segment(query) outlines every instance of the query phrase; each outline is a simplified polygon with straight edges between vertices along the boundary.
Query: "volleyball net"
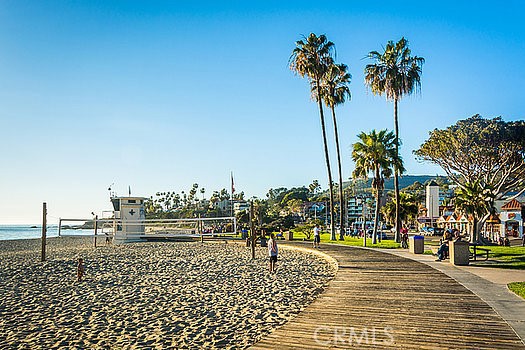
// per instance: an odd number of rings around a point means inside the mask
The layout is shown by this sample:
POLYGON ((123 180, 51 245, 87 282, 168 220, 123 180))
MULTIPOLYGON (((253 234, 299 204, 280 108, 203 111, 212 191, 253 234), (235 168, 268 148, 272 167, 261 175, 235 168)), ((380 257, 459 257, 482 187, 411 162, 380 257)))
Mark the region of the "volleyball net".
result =
POLYGON ((210 237, 237 235, 237 225, 235 217, 215 217, 213 218, 198 218, 164 219, 126 220, 114 218, 76 219, 60 218, 58 226, 58 235, 62 237, 82 236, 83 237, 113 237, 124 236, 128 239, 147 239, 162 238, 195 237, 205 236, 210 237))

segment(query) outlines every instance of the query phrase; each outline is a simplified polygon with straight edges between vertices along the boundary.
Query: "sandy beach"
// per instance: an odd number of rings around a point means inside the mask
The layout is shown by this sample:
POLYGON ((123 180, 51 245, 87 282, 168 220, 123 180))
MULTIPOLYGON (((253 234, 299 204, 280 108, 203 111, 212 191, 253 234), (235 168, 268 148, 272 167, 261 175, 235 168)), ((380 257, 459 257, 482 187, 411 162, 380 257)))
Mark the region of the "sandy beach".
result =
POLYGON ((257 260, 252 260, 249 249, 240 244, 219 242, 151 242, 93 248, 91 240, 86 238, 56 238, 48 240, 48 261, 40 263, 40 240, 0 241, 0 349, 90 348, 94 349, 129 348, 236 348, 243 349, 258 341, 275 328, 292 318, 314 300, 335 274, 336 268, 333 262, 303 251, 281 248, 277 274, 270 274, 267 270, 266 249, 257 247, 257 260), (76 282, 76 265, 78 256, 84 258, 86 269, 85 281, 76 282))

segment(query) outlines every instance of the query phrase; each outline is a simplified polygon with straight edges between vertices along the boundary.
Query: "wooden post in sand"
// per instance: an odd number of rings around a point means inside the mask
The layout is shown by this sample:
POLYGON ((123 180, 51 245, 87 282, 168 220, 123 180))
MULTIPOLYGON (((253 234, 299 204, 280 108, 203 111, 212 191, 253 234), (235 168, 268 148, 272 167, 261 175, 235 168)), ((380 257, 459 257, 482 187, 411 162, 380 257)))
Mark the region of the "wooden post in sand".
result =
POLYGON ((46 246, 47 222, 47 206, 45 201, 43 204, 43 214, 42 231, 42 235, 41 239, 42 241, 41 256, 41 260, 43 263, 46 259, 46 246))
POLYGON ((253 201, 251 201, 250 204, 250 230, 251 238, 250 236, 251 241, 252 259, 255 259, 255 249, 256 239, 254 223, 254 212, 253 201))
POLYGON ((202 244, 204 242, 203 237, 203 222, 199 219, 201 219, 201 214, 199 214, 198 217, 199 218, 198 225, 197 224, 200 235, 201 241, 202 244))
POLYGON ((97 245, 97 239, 98 223, 98 215, 95 215, 94 224, 94 246, 96 249, 97 245))

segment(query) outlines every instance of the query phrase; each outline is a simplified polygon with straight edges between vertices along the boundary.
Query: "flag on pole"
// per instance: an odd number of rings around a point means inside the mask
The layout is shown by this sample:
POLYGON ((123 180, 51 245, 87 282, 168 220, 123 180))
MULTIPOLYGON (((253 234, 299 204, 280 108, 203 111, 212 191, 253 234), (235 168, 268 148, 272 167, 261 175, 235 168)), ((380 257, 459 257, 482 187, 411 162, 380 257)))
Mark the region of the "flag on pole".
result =
POLYGON ((129 184, 128 189, 129 196, 131 196, 131 188, 129 184))
POLYGON ((231 172, 231 189, 232 197, 235 191, 234 183, 233 172, 231 172))

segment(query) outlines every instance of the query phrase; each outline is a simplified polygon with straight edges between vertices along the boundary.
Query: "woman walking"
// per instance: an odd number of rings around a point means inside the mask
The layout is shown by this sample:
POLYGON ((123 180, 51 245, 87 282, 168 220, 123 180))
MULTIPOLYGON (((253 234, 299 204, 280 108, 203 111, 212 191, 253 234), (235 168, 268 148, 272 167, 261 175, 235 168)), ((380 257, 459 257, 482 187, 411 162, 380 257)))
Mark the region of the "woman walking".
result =
POLYGON ((276 267, 278 252, 278 248, 277 243, 275 239, 275 234, 271 232, 270 239, 268 242, 269 263, 269 269, 270 273, 274 273, 276 271, 276 267))

